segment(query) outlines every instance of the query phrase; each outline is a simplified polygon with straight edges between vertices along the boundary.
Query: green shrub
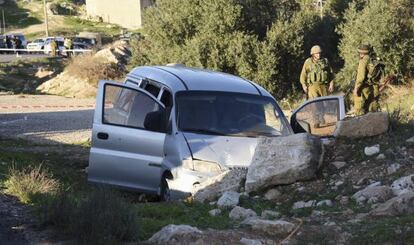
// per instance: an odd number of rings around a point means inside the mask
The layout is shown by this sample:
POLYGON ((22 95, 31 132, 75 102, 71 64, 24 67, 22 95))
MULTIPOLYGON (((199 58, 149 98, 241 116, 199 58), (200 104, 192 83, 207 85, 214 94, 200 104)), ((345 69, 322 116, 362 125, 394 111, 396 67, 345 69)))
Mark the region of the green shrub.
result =
POLYGON ((137 241, 139 234, 139 217, 132 205, 127 202, 113 191, 105 188, 96 188, 81 196, 65 191, 61 191, 58 195, 52 196, 45 196, 39 204, 38 211, 44 224, 48 224, 60 226, 64 230, 71 236, 84 243, 103 244, 115 244, 124 241, 137 241))
POLYGON ((59 187, 59 182, 55 180, 48 170, 44 169, 40 165, 34 167, 32 166, 22 169, 17 168, 16 166, 12 166, 9 170, 8 176, 5 182, 6 192, 19 198, 20 201, 24 203, 33 203, 35 197, 40 194, 55 194, 59 187))
POLYGON ((411 10, 414 8, 414 2, 410 0, 399 0, 395 1, 385 0, 380 1, 372 0, 352 2, 344 16, 345 22, 338 27, 338 32, 342 37, 339 45, 340 55, 345 60, 345 65, 341 72, 340 76, 342 79, 343 87, 347 85, 351 79, 358 63, 357 48, 361 43, 367 43, 372 46, 377 56, 381 58, 385 63, 389 73, 392 73, 407 77, 413 75, 414 65, 414 41, 413 14, 411 10))

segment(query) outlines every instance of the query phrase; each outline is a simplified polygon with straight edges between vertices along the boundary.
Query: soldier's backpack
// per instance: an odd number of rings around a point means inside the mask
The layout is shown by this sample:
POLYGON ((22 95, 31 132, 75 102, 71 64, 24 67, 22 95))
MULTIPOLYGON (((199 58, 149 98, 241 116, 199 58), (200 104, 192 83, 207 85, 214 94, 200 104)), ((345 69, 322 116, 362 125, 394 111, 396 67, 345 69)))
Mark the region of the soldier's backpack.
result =
POLYGON ((375 59, 371 59, 369 63, 368 62, 367 73, 367 78, 369 83, 372 84, 379 84, 382 79, 385 75, 385 64, 380 61, 381 60, 375 59))

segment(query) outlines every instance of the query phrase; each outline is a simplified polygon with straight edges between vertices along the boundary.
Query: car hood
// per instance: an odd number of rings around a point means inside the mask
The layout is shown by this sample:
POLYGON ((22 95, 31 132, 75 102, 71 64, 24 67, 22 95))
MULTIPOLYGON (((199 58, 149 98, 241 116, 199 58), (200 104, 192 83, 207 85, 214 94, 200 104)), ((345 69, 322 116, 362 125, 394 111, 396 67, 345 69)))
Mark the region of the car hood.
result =
POLYGON ((191 150, 194 159, 209 161, 218 163, 228 167, 247 167, 251 164, 258 140, 257 138, 241 137, 220 136, 212 135, 207 135, 191 133, 184 133, 186 139, 191 150))

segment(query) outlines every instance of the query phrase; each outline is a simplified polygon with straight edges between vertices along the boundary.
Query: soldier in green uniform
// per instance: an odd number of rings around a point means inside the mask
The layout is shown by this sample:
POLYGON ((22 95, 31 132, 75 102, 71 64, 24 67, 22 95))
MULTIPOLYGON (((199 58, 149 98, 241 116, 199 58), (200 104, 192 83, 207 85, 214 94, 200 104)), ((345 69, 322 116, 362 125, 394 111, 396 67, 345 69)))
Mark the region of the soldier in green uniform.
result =
MULTIPOLYGON (((301 85, 304 91, 310 99, 322 96, 327 96, 329 90, 329 93, 332 93, 334 89, 333 78, 333 73, 331 68, 327 59, 321 57, 322 50, 320 46, 314 45, 310 51, 311 57, 305 60, 301 73, 300 78, 301 85)), ((318 128, 320 125, 325 123, 323 117, 323 108, 316 108, 317 114, 315 120, 314 118, 315 123, 314 127, 318 128)))
POLYGON ((55 40, 56 39, 52 39, 50 43, 51 55, 52 57, 56 57, 57 44, 55 40))
POLYGON ((353 91, 354 107, 355 115, 362 115, 368 112, 374 112, 379 110, 379 104, 377 99, 376 99, 379 95, 379 91, 378 84, 376 84, 369 78, 370 71, 372 64, 370 54, 370 46, 366 44, 363 44, 358 47, 359 61, 355 83, 355 86, 353 91))

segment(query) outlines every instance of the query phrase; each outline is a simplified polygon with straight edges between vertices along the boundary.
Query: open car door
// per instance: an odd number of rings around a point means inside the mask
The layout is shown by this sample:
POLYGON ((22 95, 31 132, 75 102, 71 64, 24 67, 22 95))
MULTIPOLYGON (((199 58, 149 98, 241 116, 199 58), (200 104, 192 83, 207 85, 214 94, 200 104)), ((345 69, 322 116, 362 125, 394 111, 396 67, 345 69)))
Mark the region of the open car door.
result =
POLYGON ((345 118, 345 107, 344 100, 342 96, 326 96, 324 97, 320 97, 307 101, 295 110, 292 114, 290 122, 292 128, 295 133, 308 132, 308 133, 322 137, 328 137, 333 136, 336 126, 337 122, 345 118))
POLYGON ((131 85, 105 81, 101 81, 98 88, 92 133, 92 143, 90 153, 88 172, 88 180, 92 182, 104 183, 151 192, 156 192, 160 186, 161 172, 161 166, 164 155, 164 143, 166 135, 166 129, 165 108, 155 97, 146 91, 131 85))

